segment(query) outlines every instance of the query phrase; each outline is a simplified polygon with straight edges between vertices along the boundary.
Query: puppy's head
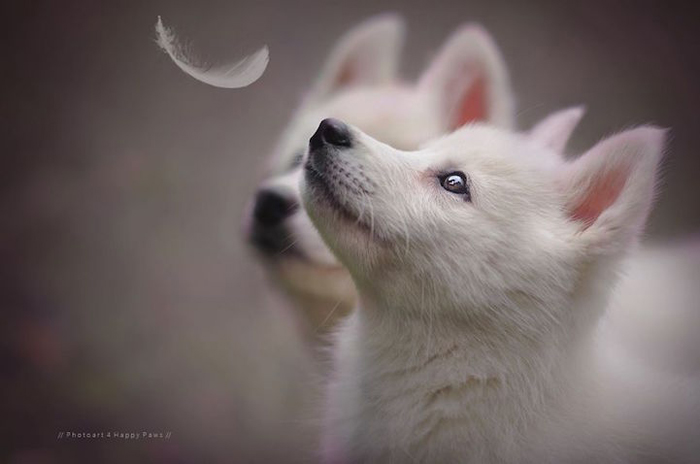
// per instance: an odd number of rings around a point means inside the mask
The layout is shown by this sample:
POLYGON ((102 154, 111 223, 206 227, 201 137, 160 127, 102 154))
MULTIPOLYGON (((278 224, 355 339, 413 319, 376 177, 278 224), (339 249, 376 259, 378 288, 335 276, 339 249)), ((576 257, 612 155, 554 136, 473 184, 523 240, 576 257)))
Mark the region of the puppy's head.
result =
MULTIPOLYGON (((637 128, 606 139, 572 163, 557 153, 581 114, 577 108, 549 118, 527 135, 478 124, 467 126, 416 151, 399 151, 340 121, 324 120, 311 140, 301 189, 308 213, 330 247, 350 271, 362 295, 410 311, 438 311, 442 314, 486 317, 497 324, 516 323, 518 328, 552 330, 570 319, 568 309, 576 305, 585 283, 610 279, 603 269, 627 250, 640 233, 651 206, 657 168, 663 145, 663 131, 650 127, 637 128)), ((594 297, 585 296, 589 306, 594 297)))
POLYGON ((416 84, 399 83, 396 74, 403 35, 403 24, 396 16, 384 15, 368 20, 346 34, 331 54, 301 107, 295 114, 281 138, 270 161, 267 178, 262 182, 251 204, 246 220, 249 239, 280 283, 297 294, 351 303, 355 297, 354 287, 348 274, 320 238, 300 203, 299 184, 309 139, 323 118, 333 117, 347 121, 377 139, 402 149, 415 149, 426 141, 471 121, 482 120, 510 128, 513 117, 513 98, 503 60, 489 35, 478 26, 464 26, 451 36, 416 84))

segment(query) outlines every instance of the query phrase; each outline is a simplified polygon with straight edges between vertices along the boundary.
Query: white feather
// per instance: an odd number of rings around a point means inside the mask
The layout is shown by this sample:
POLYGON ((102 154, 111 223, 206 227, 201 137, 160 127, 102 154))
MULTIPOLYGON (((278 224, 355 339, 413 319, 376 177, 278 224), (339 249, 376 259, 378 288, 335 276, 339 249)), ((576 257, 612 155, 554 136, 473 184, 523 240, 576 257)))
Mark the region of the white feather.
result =
POLYGON ((196 64, 189 54, 185 51, 172 30, 164 26, 160 16, 155 26, 156 32, 156 42, 170 57, 178 67, 193 78, 210 85, 221 88, 238 88, 245 87, 253 83, 261 77, 269 62, 269 51, 266 45, 254 53, 232 64, 225 64, 217 66, 201 66, 196 64))

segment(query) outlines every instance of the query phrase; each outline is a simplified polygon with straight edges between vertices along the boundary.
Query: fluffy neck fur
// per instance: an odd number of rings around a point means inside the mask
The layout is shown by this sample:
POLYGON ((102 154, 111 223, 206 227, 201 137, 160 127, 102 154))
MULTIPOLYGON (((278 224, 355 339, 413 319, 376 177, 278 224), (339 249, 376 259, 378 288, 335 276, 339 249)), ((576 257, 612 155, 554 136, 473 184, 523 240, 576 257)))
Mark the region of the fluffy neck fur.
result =
MULTIPOLYGON (((586 443, 603 430, 586 429, 584 411, 591 406, 589 398, 596 395, 596 386, 586 381, 584 371, 588 370, 595 323, 607 300, 607 291, 591 292, 590 287, 605 282, 601 280, 581 283, 588 291, 576 291, 569 303, 571 317, 543 333, 529 332, 514 324, 495 323, 489 316, 448 318, 418 299, 414 308, 393 306, 362 293, 360 307, 346 322, 339 333, 336 376, 329 391, 328 426, 325 455, 330 462, 366 462, 558 462, 594 458, 601 452, 609 460, 612 453, 596 440, 596 446, 586 451, 586 443), (594 301, 577 295, 600 295, 594 301)), ((547 309, 537 306, 548 303, 520 298, 513 306, 491 307, 489 311, 531 314, 547 309)), ((465 314, 487 314, 483 311, 465 308, 465 314)), ((602 410, 592 413, 601 418, 602 410)))

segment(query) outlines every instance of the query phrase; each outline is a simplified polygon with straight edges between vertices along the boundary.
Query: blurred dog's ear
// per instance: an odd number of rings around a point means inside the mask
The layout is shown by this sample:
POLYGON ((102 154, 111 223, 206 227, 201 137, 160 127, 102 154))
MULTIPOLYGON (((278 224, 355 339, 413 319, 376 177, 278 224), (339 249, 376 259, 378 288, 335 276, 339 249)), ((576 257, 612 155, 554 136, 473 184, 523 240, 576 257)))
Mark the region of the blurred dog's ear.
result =
POLYGON ((576 240, 581 241, 588 253, 595 255, 620 253, 639 237, 652 206, 660 161, 662 157, 666 130, 647 126, 626 131, 603 140, 579 158, 563 167, 559 177, 560 188, 565 197, 567 214, 577 226, 576 240))
POLYGON ((468 24, 459 28, 451 35, 420 78, 418 84, 419 88, 431 93, 436 97, 439 110, 443 115, 447 130, 453 130, 467 123, 482 121, 509 129, 514 127, 514 96, 504 59, 491 36, 483 27, 473 24, 468 24))
POLYGON ((572 134, 585 112, 585 107, 580 106, 570 108, 558 111, 549 115, 544 119, 538 123, 530 130, 529 135, 536 143, 549 148, 556 152, 562 154, 572 134))
POLYGON ((343 88, 354 86, 375 85, 389 82, 395 78, 397 70, 405 33, 405 27, 401 18, 394 14, 382 14, 371 18, 363 22, 346 33, 338 42, 325 63, 320 76, 314 85, 309 96, 312 100, 321 99, 343 88))

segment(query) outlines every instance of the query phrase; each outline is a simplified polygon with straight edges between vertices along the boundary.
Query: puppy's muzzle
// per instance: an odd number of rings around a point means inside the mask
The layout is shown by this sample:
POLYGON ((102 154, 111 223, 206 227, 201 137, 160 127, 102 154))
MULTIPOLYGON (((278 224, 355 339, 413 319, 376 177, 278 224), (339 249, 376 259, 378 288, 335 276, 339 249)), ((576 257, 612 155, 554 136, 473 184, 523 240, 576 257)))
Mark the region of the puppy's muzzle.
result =
POLYGON ((317 174, 322 175, 326 171, 327 165, 331 162, 330 158, 339 151, 353 147, 352 135, 350 129, 346 124, 339 120, 331 118, 328 118, 321 121, 318 128, 309 141, 309 154, 308 163, 317 174))

